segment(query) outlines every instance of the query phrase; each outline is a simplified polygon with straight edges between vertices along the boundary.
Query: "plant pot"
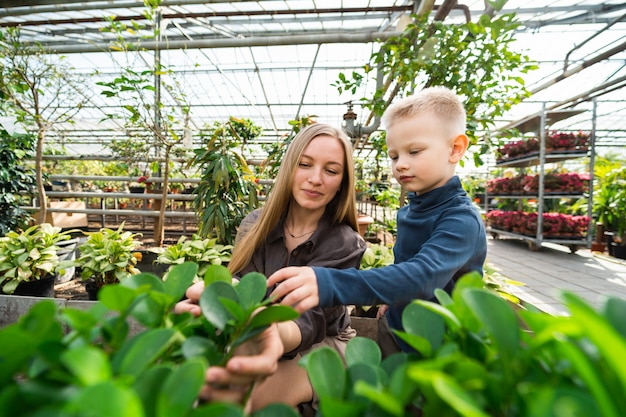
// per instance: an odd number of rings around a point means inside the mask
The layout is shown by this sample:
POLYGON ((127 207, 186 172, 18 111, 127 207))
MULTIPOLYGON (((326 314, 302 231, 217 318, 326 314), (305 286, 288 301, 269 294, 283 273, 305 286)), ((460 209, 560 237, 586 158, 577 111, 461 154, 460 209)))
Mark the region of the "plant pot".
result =
POLYGON ((137 194, 141 194, 145 193, 146 188, 143 186, 130 186, 129 189, 130 193, 137 194))
POLYGON ((25 296, 42 297, 54 298, 54 291, 55 275, 48 275, 38 280, 32 281, 25 281, 20 283, 14 291, 13 295, 25 296))
POLYGON ((92 301, 97 301, 98 299, 97 295, 101 287, 97 285, 96 281, 93 279, 87 279, 85 282, 85 289, 88 295, 88 299, 92 301))
POLYGON ((591 251, 596 252, 604 252, 605 250, 605 243, 603 242, 592 242, 591 245, 591 251))
MULTIPOLYGON (((77 251, 76 247, 80 239, 77 238, 57 243, 58 248, 57 253, 59 261, 65 261, 67 260, 72 261, 76 259, 77 251)), ((66 282, 70 280, 74 277, 75 273, 75 267, 67 267, 63 272, 56 275, 56 283, 62 283, 66 282)))
POLYGON ((138 261, 135 267, 142 272, 151 273, 161 278, 162 278, 165 273, 168 269, 170 265, 157 263, 155 262, 159 255, 155 253, 148 250, 140 250, 133 253, 139 253, 138 261))
POLYGON ((615 258, 622 259, 626 259, 626 246, 618 244, 617 242, 612 242, 611 247, 612 245, 612 252, 611 256, 614 256, 615 258))

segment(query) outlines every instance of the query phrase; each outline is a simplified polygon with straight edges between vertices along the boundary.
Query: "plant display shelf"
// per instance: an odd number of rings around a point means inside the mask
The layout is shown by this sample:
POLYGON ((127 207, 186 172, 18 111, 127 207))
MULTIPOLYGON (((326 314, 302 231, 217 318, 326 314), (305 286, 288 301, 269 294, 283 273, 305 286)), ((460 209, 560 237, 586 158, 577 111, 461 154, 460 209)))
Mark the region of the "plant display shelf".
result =
MULTIPOLYGON (((518 168, 536 166, 541 164, 540 154, 536 152, 532 154, 495 162, 497 167, 507 167, 518 168)), ((587 157, 589 152, 588 150, 581 151, 577 150, 570 151, 563 151, 547 153, 544 158, 544 163, 555 163, 573 159, 587 157)))
POLYGON ((509 237, 527 241, 528 245, 531 250, 538 250, 543 243, 552 243, 567 246, 573 254, 579 247, 587 247, 587 238, 581 239, 564 238, 542 237, 539 239, 535 236, 529 236, 517 233, 506 231, 491 227, 487 227, 487 233, 490 234, 494 239, 498 239, 501 237, 509 237))
POLYGON ((583 149, 561 150, 553 150, 549 152, 546 149, 546 141, 547 131, 550 125, 582 113, 587 110, 547 110, 545 104, 540 112, 504 127, 503 130, 516 129, 523 133, 536 132, 539 138, 539 151, 513 158, 496 161, 496 167, 525 168, 535 166, 539 167, 539 187, 538 192, 530 194, 486 194, 485 203, 485 214, 493 210, 489 203, 491 198, 510 199, 537 199, 537 225, 536 232, 533 236, 499 229, 495 227, 487 226, 487 232, 495 239, 503 237, 525 240, 531 250, 539 250, 544 243, 552 243, 567 246, 573 254, 579 247, 591 247, 591 233, 592 225, 590 220, 586 234, 583 238, 575 237, 558 237, 544 236, 543 202, 547 199, 576 198, 587 198, 587 216, 592 219, 593 171, 594 160, 596 105, 594 100, 592 114, 592 125, 588 148, 583 149), (589 166, 590 178, 588 191, 584 193, 568 193, 544 192, 545 165, 579 158, 589 158, 589 166))

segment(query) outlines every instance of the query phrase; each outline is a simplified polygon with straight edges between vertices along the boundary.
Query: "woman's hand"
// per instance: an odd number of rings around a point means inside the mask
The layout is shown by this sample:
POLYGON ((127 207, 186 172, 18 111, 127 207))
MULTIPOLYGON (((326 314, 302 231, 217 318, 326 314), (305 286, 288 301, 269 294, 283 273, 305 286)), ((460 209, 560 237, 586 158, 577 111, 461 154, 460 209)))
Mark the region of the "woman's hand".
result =
POLYGON ((284 351, 276 323, 271 326, 258 336, 246 342, 236 349, 234 356, 227 363, 225 367, 210 367, 205 374, 205 383, 200 393, 200 398, 206 401, 223 401, 239 403, 244 401, 248 392, 254 383, 261 381, 276 371, 278 367, 278 362, 284 351))
POLYGON ((315 272, 311 267, 288 267, 280 270, 271 275, 268 280, 268 287, 276 286, 270 297, 280 300, 281 304, 291 306, 300 313, 304 312, 319 305, 319 294, 315 272))
POLYGON ((192 285, 187 289, 186 294, 187 299, 179 302, 175 305, 174 310, 175 313, 180 314, 184 312, 188 312, 197 317, 201 314, 201 310, 199 306, 199 300, 202 293, 204 289, 204 282, 201 281, 192 285))

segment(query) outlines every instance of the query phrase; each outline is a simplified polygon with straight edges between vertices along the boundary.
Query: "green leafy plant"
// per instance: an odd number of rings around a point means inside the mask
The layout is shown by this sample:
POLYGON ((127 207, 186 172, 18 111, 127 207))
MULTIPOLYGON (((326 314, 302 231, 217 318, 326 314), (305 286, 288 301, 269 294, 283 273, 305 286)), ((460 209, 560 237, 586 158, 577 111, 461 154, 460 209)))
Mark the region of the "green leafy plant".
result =
MULTIPOLYGON (((514 105, 529 95, 521 75, 537 68, 526 56, 513 50, 511 46, 515 39, 515 33, 519 23, 512 14, 492 17, 487 14, 481 15, 478 21, 461 24, 449 24, 429 18, 429 11, 420 15, 412 15, 412 21, 401 35, 387 39, 363 67, 363 71, 355 71, 350 75, 340 73, 334 85, 340 93, 349 92, 353 94, 358 86, 365 84, 370 74, 382 71, 385 78, 381 87, 376 89, 373 96, 359 98, 364 107, 371 110, 370 118, 375 115, 380 116, 395 98, 432 86, 447 86, 463 98, 468 117, 468 133, 471 145, 479 144, 479 133, 493 127, 493 121, 504 114, 514 105)), ((473 153, 476 164, 482 164, 480 156, 488 151, 491 145, 487 140, 473 153)))
POLYGON ((35 139, 32 135, 9 135, 7 131, 0 127, 0 236, 4 235, 10 230, 16 230, 25 226, 30 217, 29 213, 19 206, 24 202, 19 192, 32 192, 36 186, 35 173, 33 169, 24 164, 24 159, 33 156, 35 139))
POLYGON ((123 231, 124 223, 116 230, 103 228, 96 232, 83 232, 88 236, 86 241, 78 247, 81 256, 73 264, 81 268, 81 278, 85 280, 92 279, 98 288, 110 284, 118 283, 132 275, 141 272, 134 268, 138 260, 133 255, 133 251, 142 243, 134 239, 141 234, 123 231))
POLYGON ((622 167, 608 171, 600 181, 600 186, 594 191, 594 214, 600 222, 602 222, 606 230, 614 231, 616 239, 626 246, 626 168, 622 167))
MULTIPOLYGON (((241 406, 222 404, 197 404, 196 400, 203 384, 207 367, 222 364, 235 353, 236 347, 263 331, 273 322, 292 319, 298 315, 291 308, 280 306, 267 306, 268 300, 263 301, 266 280, 260 273, 244 277, 238 285, 232 287, 230 275, 224 267, 216 266, 206 275, 207 286, 203 295, 203 315, 195 318, 188 313, 177 315, 171 311, 197 274, 197 264, 185 263, 175 267, 165 283, 152 274, 136 274, 119 284, 104 287, 100 295, 100 301, 88 310, 61 309, 49 301, 38 303, 16 323, 0 330, 0 364, 0 415, 19 417, 51 416, 76 417, 90 416, 95 417, 231 417, 244 415, 241 406), (132 330, 132 321, 141 325, 132 330), (264 306, 258 314, 253 314, 264 306)), ((276 404, 253 414, 257 416, 296 417, 296 412, 284 405, 276 404)))
POLYGON ((59 258, 57 252, 59 248, 57 244, 62 241, 70 239, 72 230, 62 232, 60 227, 54 227, 47 223, 30 227, 23 232, 9 231, 4 237, 0 237, 0 284, 4 293, 12 294, 20 283, 39 280, 48 275, 54 274, 55 270, 59 267, 59 258))
POLYGON ((215 122, 207 131, 202 133, 203 147, 194 150, 195 156, 192 162, 200 170, 201 182, 197 187, 194 202, 195 209, 199 216, 199 234, 208 237, 216 237, 220 243, 233 244, 236 233, 236 228, 249 212, 258 207, 257 186, 251 171, 242 153, 238 148, 245 145, 254 138, 243 134, 254 134, 259 135, 260 131, 252 128, 252 122, 231 117, 226 123, 215 122))
POLYGON ((206 238, 203 239, 199 236, 194 234, 190 240, 185 236, 181 236, 176 244, 168 246, 167 248, 156 248, 151 250, 159 254, 157 258, 156 262, 161 264, 174 265, 190 261, 198 264, 198 279, 201 279, 211 265, 219 265, 230 260, 233 247, 229 245, 218 244, 216 238, 212 239, 206 238))
POLYGON ((370 244, 366 249, 361 260, 360 269, 367 270, 365 269, 377 268, 392 264, 393 264, 394 260, 394 255, 391 247, 389 246, 377 244, 370 244))
POLYGON ((567 292, 563 294, 564 305, 570 310, 570 316, 552 316, 532 308, 520 309, 484 287, 481 277, 475 273, 462 278, 451 296, 441 290, 435 291, 439 304, 417 300, 405 307, 402 318, 405 331, 396 334, 416 350, 416 354, 398 353, 381 361, 378 346, 370 340, 356 338, 347 344, 345 368, 337 352, 329 348, 313 351, 301 360, 320 399, 321 416, 474 416, 478 417, 497 416, 619 416, 626 405, 626 368, 622 359, 626 353, 626 329, 623 324, 626 301, 616 298, 609 298, 603 309, 597 311, 577 296, 567 292))

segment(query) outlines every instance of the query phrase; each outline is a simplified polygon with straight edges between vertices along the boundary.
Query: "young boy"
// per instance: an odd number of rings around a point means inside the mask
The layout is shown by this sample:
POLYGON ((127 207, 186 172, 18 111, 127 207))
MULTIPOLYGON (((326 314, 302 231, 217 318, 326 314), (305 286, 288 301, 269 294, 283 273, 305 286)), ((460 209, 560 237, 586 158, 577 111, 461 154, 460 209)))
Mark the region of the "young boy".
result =
MULTIPOLYGON (((472 270, 481 273, 486 254, 486 235, 482 219, 468 197, 455 173, 456 164, 462 159, 468 146, 466 132, 466 114, 460 99, 450 89, 433 86, 391 105, 383 115, 382 122, 387 132, 387 146, 394 177, 409 194, 409 204, 399 210, 397 216, 397 239, 394 247, 395 263, 386 267, 368 270, 346 269, 342 270, 314 267, 290 267, 279 270, 268 279, 268 286, 279 284, 272 294, 286 305, 292 305, 301 312, 316 306, 327 307, 339 305, 373 305, 382 303, 390 305, 386 315, 390 328, 403 330, 401 316, 405 306, 414 299, 434 300, 434 290, 439 287, 450 293, 457 279, 472 270)), ((407 345, 398 340, 392 350, 410 350, 407 345)))

